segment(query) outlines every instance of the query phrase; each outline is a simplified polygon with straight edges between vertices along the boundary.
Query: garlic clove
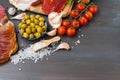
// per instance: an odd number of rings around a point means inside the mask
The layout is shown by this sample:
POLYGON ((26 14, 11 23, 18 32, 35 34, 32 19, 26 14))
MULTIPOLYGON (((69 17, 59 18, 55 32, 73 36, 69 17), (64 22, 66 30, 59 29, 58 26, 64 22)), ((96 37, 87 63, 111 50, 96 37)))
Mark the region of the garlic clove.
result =
POLYGON ((26 14, 27 13, 22 13, 20 14, 19 14, 11 18, 12 19, 22 20, 26 14))
POLYGON ((51 37, 56 35, 57 34, 57 30, 55 29, 53 30, 52 30, 46 33, 48 36, 52 36, 51 37))
POLYGON ((16 13, 16 9, 14 7, 10 7, 8 10, 9 15, 14 15, 16 13))
POLYGON ((62 42, 61 45, 60 43, 56 49, 57 50, 61 50, 62 49, 66 50, 70 50, 70 45, 67 43, 66 42, 62 42))

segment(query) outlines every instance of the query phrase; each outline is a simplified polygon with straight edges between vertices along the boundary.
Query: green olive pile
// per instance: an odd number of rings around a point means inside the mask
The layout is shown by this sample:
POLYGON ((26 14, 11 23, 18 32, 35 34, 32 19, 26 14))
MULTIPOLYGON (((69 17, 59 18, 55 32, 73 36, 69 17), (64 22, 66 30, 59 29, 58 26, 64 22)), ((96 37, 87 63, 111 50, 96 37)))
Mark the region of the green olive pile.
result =
POLYGON ((31 14, 29 15, 25 15, 23 21, 22 19, 21 23, 18 24, 19 30, 20 28, 20 33, 22 34, 24 38, 32 39, 35 38, 39 38, 43 35, 47 28, 47 26, 45 24, 45 20, 42 16, 38 15, 35 15, 31 14))

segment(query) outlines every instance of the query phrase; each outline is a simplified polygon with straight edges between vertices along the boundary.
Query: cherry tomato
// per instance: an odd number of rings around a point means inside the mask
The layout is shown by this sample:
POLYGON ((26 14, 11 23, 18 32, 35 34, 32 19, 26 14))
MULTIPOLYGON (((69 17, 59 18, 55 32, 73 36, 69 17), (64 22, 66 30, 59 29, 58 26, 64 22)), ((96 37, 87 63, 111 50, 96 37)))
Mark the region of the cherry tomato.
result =
POLYGON ((78 3, 76 7, 80 12, 84 10, 86 7, 86 5, 82 3, 78 3))
POLYGON ((70 16, 74 18, 78 16, 79 15, 79 11, 77 10, 71 10, 70 12, 70 16))
POLYGON ((59 28, 58 26, 58 34, 61 35, 65 35, 66 34, 66 30, 64 26, 60 26, 59 28))
POLYGON ((79 21, 80 25, 84 26, 87 25, 88 21, 84 16, 83 16, 79 18, 79 21))
POLYGON ((67 28, 69 27, 71 23, 70 20, 63 20, 62 22, 62 26, 66 26, 64 27, 67 28))
POLYGON ((98 6, 97 6, 94 4, 90 5, 91 6, 87 9, 93 14, 96 14, 98 11, 98 6))
POLYGON ((87 11, 84 13, 84 17, 88 19, 89 20, 91 20, 93 18, 93 14, 89 11, 87 11))
POLYGON ((78 20, 73 20, 72 23, 72 28, 73 26, 76 30, 77 29, 81 26, 80 25, 78 20))
POLYGON ((71 37, 75 35, 76 33, 76 29, 73 27, 69 27, 67 30, 67 35, 71 37))

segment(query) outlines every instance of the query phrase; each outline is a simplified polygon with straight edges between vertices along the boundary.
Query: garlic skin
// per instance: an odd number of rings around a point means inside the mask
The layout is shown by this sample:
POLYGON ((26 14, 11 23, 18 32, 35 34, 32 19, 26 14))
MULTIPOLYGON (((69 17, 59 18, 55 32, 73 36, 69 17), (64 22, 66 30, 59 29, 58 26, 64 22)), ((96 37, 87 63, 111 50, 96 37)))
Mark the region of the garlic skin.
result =
POLYGON ((57 29, 61 24, 62 22, 62 17, 63 13, 51 12, 48 16, 48 20, 53 29, 57 29))
POLYGON ((9 15, 13 15, 12 16, 16 13, 16 9, 14 7, 10 7, 8 10, 9 15))
POLYGON ((52 30, 46 33, 48 36, 52 36, 51 37, 56 35, 57 34, 57 30, 55 29, 53 30, 52 30))

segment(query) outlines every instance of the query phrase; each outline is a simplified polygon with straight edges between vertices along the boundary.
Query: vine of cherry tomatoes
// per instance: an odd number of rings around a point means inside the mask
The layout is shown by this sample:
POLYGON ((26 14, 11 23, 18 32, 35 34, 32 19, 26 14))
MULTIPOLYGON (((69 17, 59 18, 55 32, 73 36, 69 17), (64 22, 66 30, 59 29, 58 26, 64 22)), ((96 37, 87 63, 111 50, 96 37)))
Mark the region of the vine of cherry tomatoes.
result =
POLYGON ((79 28, 88 24, 89 21, 93 19, 94 15, 97 14, 98 10, 98 6, 93 3, 87 5, 80 2, 79 4, 78 2, 76 6, 74 10, 73 8, 70 12, 70 17, 72 17, 72 20, 67 19, 63 20, 61 25, 58 29, 58 34, 61 35, 66 35, 71 37, 74 36, 79 28))

